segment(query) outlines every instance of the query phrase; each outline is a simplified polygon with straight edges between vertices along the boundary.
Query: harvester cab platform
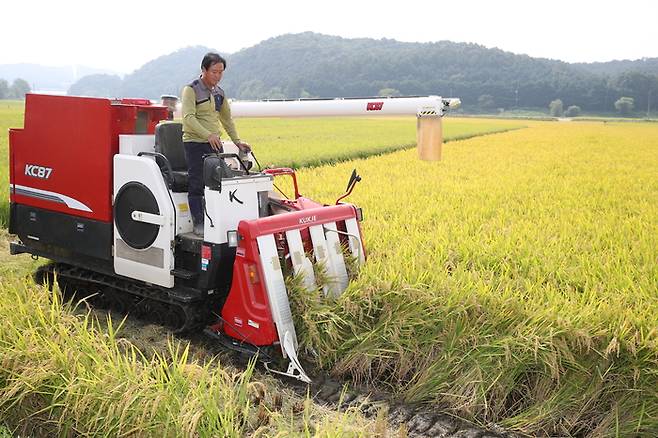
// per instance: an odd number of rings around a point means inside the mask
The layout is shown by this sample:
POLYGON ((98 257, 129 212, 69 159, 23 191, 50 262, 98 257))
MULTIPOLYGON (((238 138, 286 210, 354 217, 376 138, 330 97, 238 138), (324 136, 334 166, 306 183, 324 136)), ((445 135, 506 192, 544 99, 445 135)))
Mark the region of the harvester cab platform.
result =
MULTIPOLYGON (((12 254, 29 253, 55 262, 40 269, 38 278, 57 278, 61 285, 94 302, 124 312, 129 312, 180 331, 205 329, 209 334, 229 340, 228 344, 242 351, 278 351, 283 368, 270 362, 267 369, 309 382, 297 356, 298 344, 284 275, 299 275, 305 287, 327 297, 338 297, 348 284, 347 256, 360 265, 366 260, 360 226, 361 210, 352 204, 324 205, 300 195, 294 170, 285 168, 251 172, 251 157, 241 156, 233 143, 224 142, 226 153, 207 156, 204 162, 205 216, 203 237, 194 235, 187 197, 187 165, 183 151, 181 123, 165 121, 168 109, 141 98, 120 100, 28 94, 26 100, 24 129, 10 129, 10 232, 19 238, 11 246, 12 254), (281 199, 273 194, 273 179, 279 176, 292 177, 295 191, 294 199, 281 199), (315 269, 319 266, 325 273, 325 284, 316 284, 315 269)), ((347 189, 350 193, 359 177, 353 174, 347 189)))

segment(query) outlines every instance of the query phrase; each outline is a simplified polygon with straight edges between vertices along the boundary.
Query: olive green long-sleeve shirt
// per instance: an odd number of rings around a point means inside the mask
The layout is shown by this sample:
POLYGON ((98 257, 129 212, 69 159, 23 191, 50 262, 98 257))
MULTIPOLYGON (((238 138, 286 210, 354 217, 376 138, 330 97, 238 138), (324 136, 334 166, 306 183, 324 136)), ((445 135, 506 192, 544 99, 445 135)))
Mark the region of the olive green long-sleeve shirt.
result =
POLYGON ((209 90, 205 88, 210 95, 208 99, 203 100, 197 104, 196 93, 190 85, 183 87, 182 95, 183 137, 183 141, 198 142, 207 142, 210 134, 221 135, 220 124, 234 143, 240 142, 231 114, 230 106, 228 99, 224 98, 219 111, 216 111, 215 100, 209 90))

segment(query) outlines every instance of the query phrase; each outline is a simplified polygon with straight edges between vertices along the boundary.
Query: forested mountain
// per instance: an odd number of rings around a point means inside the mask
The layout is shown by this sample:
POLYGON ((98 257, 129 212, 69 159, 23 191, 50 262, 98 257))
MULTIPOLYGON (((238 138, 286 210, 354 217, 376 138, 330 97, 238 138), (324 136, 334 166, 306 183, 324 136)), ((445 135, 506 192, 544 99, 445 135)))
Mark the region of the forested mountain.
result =
MULTIPOLYGON (((368 96, 381 94, 420 95, 434 94, 461 97, 465 108, 485 107, 494 108, 538 107, 546 108, 553 99, 561 99, 566 106, 577 105, 586 110, 599 111, 612 111, 614 102, 621 96, 634 97, 637 108, 646 108, 648 96, 652 99, 651 107, 658 108, 658 59, 588 64, 575 64, 514 54, 497 49, 490 49, 479 45, 444 41, 433 43, 407 43, 386 39, 350 39, 307 32, 279 36, 227 56, 228 68, 222 84, 229 96, 244 99, 315 97, 368 96)), ((85 78, 71 87, 70 94, 158 97, 162 94, 180 94, 181 87, 197 76, 202 55, 211 49, 204 47, 190 47, 153 60, 117 83, 118 77, 100 76, 85 78), (112 84, 117 88, 107 91, 107 84, 112 84)))
POLYGON ((617 75, 625 72, 632 71, 651 74, 658 74, 658 58, 644 58, 637 60, 617 60, 606 62, 582 63, 576 63, 571 65, 579 67, 586 71, 597 74, 606 75, 617 75))
POLYGON ((82 79, 71 86, 68 93, 75 95, 81 95, 115 97, 140 97, 157 98, 163 94, 170 94, 179 95, 182 87, 197 77, 200 67, 200 62, 204 54, 214 49, 198 46, 182 49, 148 62, 138 70, 125 76, 123 80, 117 76, 105 75, 91 75, 82 79))
POLYGON ((68 94, 73 95, 89 96, 112 97, 117 97, 122 96, 122 89, 123 81, 118 75, 98 74, 94 74, 83 77, 72 85, 68 90, 68 94))

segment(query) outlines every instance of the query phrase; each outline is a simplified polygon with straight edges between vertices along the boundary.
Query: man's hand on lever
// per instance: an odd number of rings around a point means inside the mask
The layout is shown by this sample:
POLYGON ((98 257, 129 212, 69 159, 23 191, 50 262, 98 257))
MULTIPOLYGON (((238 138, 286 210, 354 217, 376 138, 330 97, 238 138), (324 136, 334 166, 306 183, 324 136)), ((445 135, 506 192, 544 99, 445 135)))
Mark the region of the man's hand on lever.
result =
POLYGON ((236 143, 235 144, 241 152, 245 153, 246 154, 251 152, 251 147, 248 143, 240 141, 236 143))
POLYGON ((211 146, 215 151, 220 152, 224 149, 223 148, 222 142, 218 135, 213 133, 208 136, 208 141, 211 146))

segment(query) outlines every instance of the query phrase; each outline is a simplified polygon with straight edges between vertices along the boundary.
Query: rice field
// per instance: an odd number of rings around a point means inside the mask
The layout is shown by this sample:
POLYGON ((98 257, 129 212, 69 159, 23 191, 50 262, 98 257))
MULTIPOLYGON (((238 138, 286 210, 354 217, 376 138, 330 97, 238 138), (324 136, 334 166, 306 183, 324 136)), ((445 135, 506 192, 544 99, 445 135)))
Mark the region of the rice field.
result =
POLYGON ((495 421, 529 434, 571 436, 654 436, 658 435, 658 162, 658 126, 654 124, 566 123, 531 122, 528 129, 454 142, 445 147, 443 161, 434 163, 416 161, 413 150, 302 171, 300 177, 305 195, 330 202, 355 166, 364 179, 350 200, 364 208, 368 261, 357 280, 336 304, 305 304, 303 340, 320 353, 317 362, 336 373, 362 381, 380 382, 410 401, 431 402, 478 421, 495 421))
POLYGON ((217 359, 202 361, 190 353, 189 344, 169 338, 165 349, 150 355, 120 335, 121 328, 113 325, 111 318, 100 322, 90 313, 81 314, 60 302, 57 293, 50 300, 48 291, 22 279, 3 278, 0 282, 0 313, 4 327, 0 334, 0 419, 20 436, 80 436, 101 437, 118 436, 189 437, 301 436, 373 436, 377 423, 365 420, 355 409, 340 413, 315 405, 311 401, 282 390, 271 392, 274 385, 253 379, 253 363, 243 370, 227 367, 217 359))
MULTIPOLYGON (((271 436, 275 435, 336 436, 372 436, 389 427, 379 422, 365 419, 355 410, 337 413, 290 394, 271 382, 263 384, 262 377, 254 380, 251 367, 244 371, 228 367, 217 360, 200 360, 189 353, 189 345, 172 339, 154 355, 149 354, 151 344, 137 346, 119 334, 122 330, 112 326, 112 320, 96 321, 93 314, 74 312, 57 300, 51 302, 48 292, 24 281, 39 263, 24 257, 8 256, 9 236, 2 230, 0 265, 0 312, 5 328, 0 335, 1 364, 0 369, 0 419, 22 434, 36 436, 79 434, 93 436, 145 435, 156 436, 271 436)), ((22 102, 2 102, 0 149, 7 151, 7 128, 22 126, 22 102)), ((348 136, 354 153, 376 153, 386 150, 358 149, 361 144, 372 147, 368 141, 385 123, 378 126, 366 120, 367 130, 358 135, 348 136)), ((519 124, 496 123, 480 128, 475 123, 454 126, 455 135, 472 135, 492 129, 506 130, 519 124)), ((310 144, 316 148, 327 139, 307 133, 322 132, 325 123, 317 120, 300 120, 299 125, 308 135, 310 144)), ((393 129, 388 148, 400 148, 414 141, 414 129, 393 129)), ((263 145, 265 160, 294 156, 271 136, 272 143, 263 145)), ((2 187, 8 185, 7 156, 5 152, 2 187)), ((7 218, 7 192, 5 188, 3 206, 5 225, 7 218)), ((413 120, 404 120, 397 128, 413 126, 413 120)), ((344 129, 350 129, 350 122, 345 121, 344 129)), ((260 123, 273 123, 276 131, 277 120, 260 123)))
MULTIPOLYGON (((269 164, 297 168, 318 166, 395 151, 416 147, 416 117, 406 117, 307 118, 295 119, 237 119, 236 124, 239 134, 253 145, 259 161, 263 166, 269 164)), ((477 120, 445 117, 443 133, 445 141, 453 141, 489 133, 518 129, 524 126, 524 122, 505 120, 483 119, 477 120)))
MULTIPOLYGON (((303 195, 330 203, 340 194, 353 167, 364 177, 349 200, 364 208, 364 229, 368 261, 348 290, 335 302, 319 302, 296 288, 291 294, 298 335, 309 359, 336 375, 380 386, 408 401, 428 403, 479 423, 495 422, 531 435, 572 436, 658 436, 658 124, 523 122, 525 129, 516 121, 445 118, 445 136, 456 138, 494 131, 509 131, 446 143, 441 163, 416 160, 414 119, 385 120, 365 119, 239 120, 240 135, 252 143, 261 163, 312 166, 298 172, 303 195)), ((184 344, 173 342, 164 355, 148 357, 117 336, 115 330, 72 314, 38 288, 19 280, 33 268, 33 262, 0 256, 0 312, 6 327, 0 334, 0 420, 31 417, 53 429, 99 435, 140 434, 219 436, 267 435, 374 436, 379 427, 352 411, 341 414, 319 411, 306 400, 276 411, 274 402, 259 403, 251 370, 229 371, 221 364, 206 365, 191 358, 184 344), (266 410, 267 424, 257 423, 266 410)), ((7 150, 5 125, 20 126, 19 105, 0 118, 0 149, 7 150)))

